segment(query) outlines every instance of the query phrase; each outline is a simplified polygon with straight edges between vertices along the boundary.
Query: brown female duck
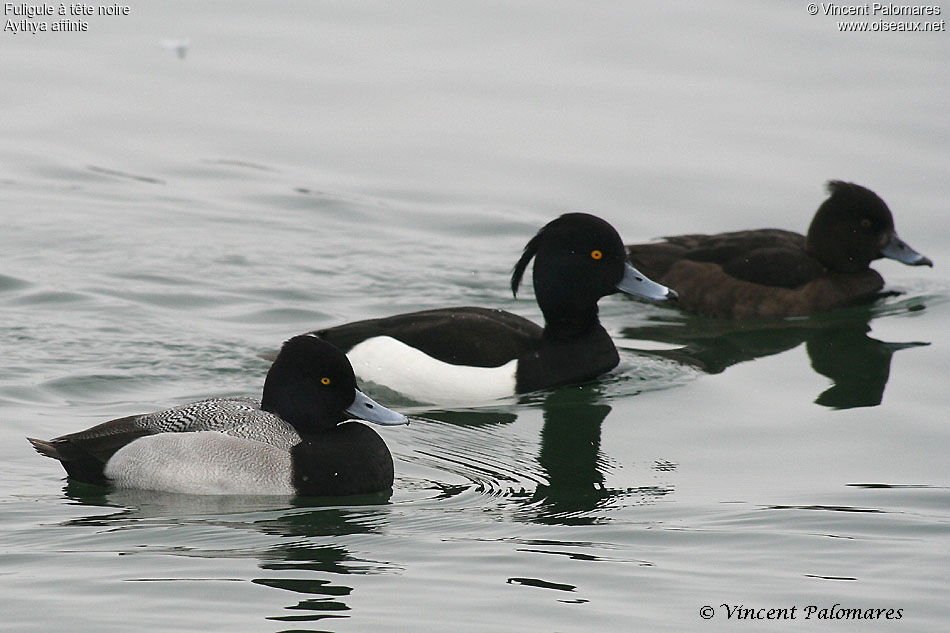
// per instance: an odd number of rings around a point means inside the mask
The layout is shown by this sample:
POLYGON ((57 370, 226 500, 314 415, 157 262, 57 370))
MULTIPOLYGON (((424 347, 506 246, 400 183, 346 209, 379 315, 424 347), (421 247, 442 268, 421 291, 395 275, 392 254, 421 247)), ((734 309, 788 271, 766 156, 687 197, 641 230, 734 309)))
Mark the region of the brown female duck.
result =
POLYGON ((710 235, 696 234, 667 237, 658 242, 627 246, 628 260, 646 275, 675 290, 679 294, 678 307, 703 315, 738 319, 805 315, 871 300, 883 287, 883 278, 868 266, 874 260, 885 257, 913 266, 933 265, 931 260, 912 249, 897 236, 891 212, 885 202, 871 190, 852 183, 831 180, 828 185, 829 196, 818 209, 806 235, 778 229, 747 230, 710 235))

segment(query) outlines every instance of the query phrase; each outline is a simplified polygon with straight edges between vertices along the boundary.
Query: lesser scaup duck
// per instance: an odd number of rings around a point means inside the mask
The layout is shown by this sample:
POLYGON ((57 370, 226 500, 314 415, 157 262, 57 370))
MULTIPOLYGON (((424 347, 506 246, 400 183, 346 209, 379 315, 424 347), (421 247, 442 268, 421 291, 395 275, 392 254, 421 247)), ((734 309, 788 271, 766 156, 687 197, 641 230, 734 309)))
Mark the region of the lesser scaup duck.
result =
POLYGON ((436 309, 350 323, 313 332, 345 351, 362 381, 383 386, 419 402, 442 404, 479 402, 537 390, 588 381, 616 367, 620 359, 613 342, 598 320, 598 299, 620 291, 655 300, 666 300, 676 295, 667 288, 653 282, 626 263, 621 237, 608 222, 588 214, 573 213, 560 216, 543 227, 527 244, 511 275, 511 289, 515 295, 529 261, 534 258, 533 281, 536 298, 546 322, 543 328, 522 317, 501 310, 472 307, 436 309))
POLYGON ((687 310, 708 316, 733 318, 778 317, 807 315, 869 300, 883 288, 883 278, 868 266, 872 260, 887 257, 912 266, 933 266, 931 260, 912 249, 897 236, 890 210, 879 196, 865 187, 841 181, 831 181, 827 184, 830 195, 817 210, 806 237, 794 232, 775 229, 750 230, 709 235, 696 234, 667 237, 660 242, 627 246, 629 261, 649 275, 676 290, 680 296, 678 305, 687 310))
POLYGON ((261 403, 248 398, 214 398, 154 413, 124 417, 47 441, 28 438, 40 454, 60 460, 70 479, 101 485, 195 494, 298 494, 310 496, 334 496, 377 492, 391 487, 394 477, 392 456, 382 439, 365 424, 342 422, 353 417, 385 425, 407 424, 407 418, 376 403, 357 390, 353 369, 343 353, 325 341, 305 334, 286 341, 265 378, 261 403))

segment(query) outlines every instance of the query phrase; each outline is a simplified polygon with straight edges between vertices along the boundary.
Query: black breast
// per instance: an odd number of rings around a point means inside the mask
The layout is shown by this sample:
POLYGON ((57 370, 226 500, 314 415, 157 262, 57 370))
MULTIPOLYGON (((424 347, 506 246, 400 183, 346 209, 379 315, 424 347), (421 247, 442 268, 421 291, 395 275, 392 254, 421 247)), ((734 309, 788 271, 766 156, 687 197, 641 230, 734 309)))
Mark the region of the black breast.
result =
POLYGON ((619 355, 613 342, 606 330, 599 324, 582 336, 553 340, 546 338, 541 346, 531 353, 520 357, 516 375, 516 391, 521 393, 586 382, 594 379, 617 366, 619 362, 619 355))
POLYGON ((381 437, 367 426, 358 422, 346 422, 327 432, 307 437, 291 449, 294 487, 299 494, 307 496, 339 496, 379 492, 391 488, 394 478, 394 468, 391 454, 381 437))

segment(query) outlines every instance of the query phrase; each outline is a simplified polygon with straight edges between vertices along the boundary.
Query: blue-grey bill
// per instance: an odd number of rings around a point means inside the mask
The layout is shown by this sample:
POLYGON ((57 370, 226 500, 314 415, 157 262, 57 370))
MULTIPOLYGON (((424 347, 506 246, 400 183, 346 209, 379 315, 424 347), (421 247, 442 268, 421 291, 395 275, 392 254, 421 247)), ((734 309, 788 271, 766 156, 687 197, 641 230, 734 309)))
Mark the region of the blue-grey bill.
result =
POLYGON ((622 279, 616 286, 618 290, 631 295, 657 301, 675 300, 678 294, 673 290, 661 284, 655 282, 626 262, 624 273, 622 279))
POLYGON ((359 390, 355 390, 355 397, 353 402, 345 411, 356 418, 377 424, 386 426, 393 425, 406 425, 410 423, 407 417, 399 413, 385 407, 377 403, 359 390))
POLYGON ((933 263, 929 258, 919 253, 909 246, 894 233, 887 244, 880 252, 882 256, 888 258, 913 266, 919 266, 924 265, 932 267, 933 263))

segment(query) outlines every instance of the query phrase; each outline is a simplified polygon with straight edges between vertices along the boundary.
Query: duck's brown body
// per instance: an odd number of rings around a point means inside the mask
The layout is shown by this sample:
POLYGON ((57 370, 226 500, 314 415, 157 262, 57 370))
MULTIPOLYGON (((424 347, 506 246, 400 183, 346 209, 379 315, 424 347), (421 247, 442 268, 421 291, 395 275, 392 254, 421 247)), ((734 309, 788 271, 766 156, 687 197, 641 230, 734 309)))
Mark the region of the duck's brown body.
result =
POLYGON ((932 265, 931 261, 909 247, 897 237, 890 212, 883 200, 869 190, 854 184, 832 181, 829 185, 830 197, 821 205, 806 235, 777 229, 750 230, 708 235, 696 234, 667 237, 660 242, 627 246, 628 258, 635 267, 679 293, 678 307, 707 316, 739 319, 799 316, 825 311, 870 300, 884 287, 883 278, 868 266, 874 259, 889 257, 910 265, 932 265))

